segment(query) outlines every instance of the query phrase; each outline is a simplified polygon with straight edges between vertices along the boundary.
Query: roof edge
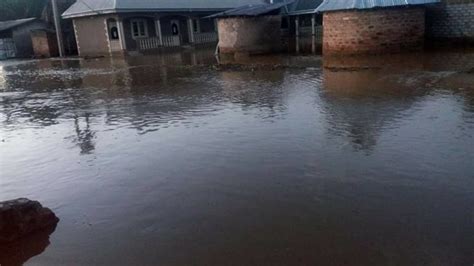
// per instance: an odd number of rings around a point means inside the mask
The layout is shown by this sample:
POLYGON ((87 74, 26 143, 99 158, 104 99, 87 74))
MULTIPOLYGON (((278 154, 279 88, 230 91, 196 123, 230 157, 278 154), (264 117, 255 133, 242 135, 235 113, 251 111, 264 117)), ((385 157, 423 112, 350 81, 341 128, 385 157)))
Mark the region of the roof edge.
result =
POLYGON ((14 20, 0 21, 0 23, 13 23, 17 22, 16 24, 10 25, 0 30, 2 31, 14 29, 18 27, 26 24, 31 22, 38 21, 41 19, 37 17, 29 17, 31 18, 26 18, 14 20))
POLYGON ((106 9, 102 10, 90 11, 78 13, 73 13, 69 14, 63 13, 62 16, 63 19, 70 19, 82 17, 96 16, 105 15, 125 13, 139 13, 162 12, 206 12, 206 11, 213 12, 219 12, 229 10, 228 8, 196 8, 188 9, 190 8, 178 9, 180 8, 174 9, 175 8, 171 9, 106 9))
POLYGON ((347 7, 333 8, 335 7, 329 8, 326 7, 328 1, 326 0, 316 9, 316 13, 333 12, 344 11, 365 10, 383 9, 386 8, 408 7, 418 6, 431 5, 441 3, 441 0, 426 0, 426 2, 422 3, 409 3, 408 0, 405 0, 405 4, 397 4, 382 6, 384 5, 379 5, 368 7, 369 6, 358 7, 355 5, 355 1, 353 6, 347 7))
POLYGON ((301 10, 289 12, 288 15, 290 16, 301 15, 314 14, 319 13, 315 10, 317 9, 304 9, 306 10, 301 10))

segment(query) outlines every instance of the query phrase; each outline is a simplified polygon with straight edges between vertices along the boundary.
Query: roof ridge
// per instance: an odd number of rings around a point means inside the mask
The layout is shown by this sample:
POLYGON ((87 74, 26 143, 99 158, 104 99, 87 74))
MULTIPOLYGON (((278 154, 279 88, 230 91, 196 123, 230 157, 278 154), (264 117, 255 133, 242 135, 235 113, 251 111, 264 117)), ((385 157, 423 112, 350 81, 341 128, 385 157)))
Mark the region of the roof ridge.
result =
POLYGON ((76 0, 76 3, 66 10, 62 15, 63 18, 69 18, 91 16, 101 14, 113 14, 121 12, 128 12, 132 11, 143 12, 149 10, 155 12, 162 10, 168 12, 184 11, 188 12, 192 10, 206 10, 214 12, 218 12, 230 9, 247 4, 252 3, 256 4, 259 3, 263 4, 265 0, 178 0, 98 0, 76 0))
POLYGON ((0 21, 1 22, 8 22, 19 21, 23 21, 37 19, 39 18, 35 17, 29 17, 27 18, 16 19, 8 20, 0 21))

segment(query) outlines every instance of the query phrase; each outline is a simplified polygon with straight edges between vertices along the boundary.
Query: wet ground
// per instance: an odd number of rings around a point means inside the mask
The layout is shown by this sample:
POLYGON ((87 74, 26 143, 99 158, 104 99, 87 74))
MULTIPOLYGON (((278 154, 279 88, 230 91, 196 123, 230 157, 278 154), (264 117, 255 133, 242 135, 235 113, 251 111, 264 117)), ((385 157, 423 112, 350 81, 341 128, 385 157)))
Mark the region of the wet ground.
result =
POLYGON ((474 258, 474 51, 444 51, 370 58, 326 58, 298 55, 240 59, 241 66, 217 66, 211 50, 160 56, 132 57, 124 59, 10 61, 0 62, 0 201, 20 197, 32 198, 53 209, 61 219, 54 233, 46 232, 10 247, 0 247, 0 264, 63 265, 441 265, 472 266, 474 258))

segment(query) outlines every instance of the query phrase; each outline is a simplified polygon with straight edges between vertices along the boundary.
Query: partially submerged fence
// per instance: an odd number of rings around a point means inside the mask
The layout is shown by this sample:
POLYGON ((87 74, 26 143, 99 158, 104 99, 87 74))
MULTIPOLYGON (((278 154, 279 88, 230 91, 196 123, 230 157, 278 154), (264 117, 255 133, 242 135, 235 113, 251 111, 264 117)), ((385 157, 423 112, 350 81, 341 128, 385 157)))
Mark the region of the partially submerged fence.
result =
MULTIPOLYGON (((172 36, 163 36, 161 42, 159 37, 154 37, 137 39, 138 45, 139 50, 149 50, 156 49, 164 47, 178 47, 182 45, 181 38, 177 34, 172 36)), ((194 44, 199 44, 214 43, 218 41, 218 37, 216 32, 208 32, 204 33, 194 33, 194 44)))
MULTIPOLYGON (((163 47, 177 47, 181 45, 181 41, 180 36, 176 35, 177 36, 163 36, 163 47)), ((160 47, 155 47, 158 48, 160 47)))
POLYGON ((194 35, 195 43, 198 44, 213 43, 218 41, 218 37, 216 32, 208 32, 206 33, 199 33, 194 35))
POLYGON ((154 37, 137 39, 138 46, 139 50, 147 50, 156 49, 164 47, 178 47, 181 45, 180 36, 163 36, 163 38, 161 42, 159 37, 154 37))
POLYGON ((17 57, 16 56, 16 47, 14 42, 13 39, 9 38, 4 38, 6 39, 0 39, 0 60, 17 57))
POLYGON ((314 36, 316 40, 317 43, 322 43, 323 35, 323 29, 322 25, 318 26, 315 26, 314 29, 311 27, 301 27, 300 30, 300 36, 314 36))

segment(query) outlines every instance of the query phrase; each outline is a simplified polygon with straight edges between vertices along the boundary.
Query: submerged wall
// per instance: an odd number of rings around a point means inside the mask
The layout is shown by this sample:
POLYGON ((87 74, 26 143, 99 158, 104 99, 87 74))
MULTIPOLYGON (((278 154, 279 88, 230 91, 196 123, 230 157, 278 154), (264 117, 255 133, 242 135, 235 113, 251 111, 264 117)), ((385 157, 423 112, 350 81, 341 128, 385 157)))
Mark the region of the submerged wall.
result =
POLYGON ((441 4, 432 6, 427 9, 427 34, 430 39, 447 41, 474 42, 474 0, 444 0, 441 4))
POLYGON ((54 57, 59 55, 59 51, 58 47, 55 33, 43 30, 32 31, 31 36, 33 45, 34 55, 37 58, 45 58, 54 57))
POLYGON ((247 17, 231 18, 223 18, 218 20, 219 44, 220 52, 225 54, 242 53, 254 54, 276 52, 280 51, 281 47, 281 16, 263 16, 265 17, 245 18, 247 17))
POLYGON ((30 34, 32 30, 44 29, 48 29, 48 24, 43 21, 38 20, 31 22, 16 28, 12 32, 12 37, 15 43, 16 49, 16 56, 26 58, 32 57, 34 54, 32 40, 30 34))
POLYGON ((403 7, 401 8, 390 8, 367 10, 326 12, 323 16, 323 54, 367 54, 391 52, 397 52, 407 50, 418 50, 422 48, 424 43, 425 21, 425 9, 420 7, 412 8, 403 7))
POLYGON ((77 18, 73 20, 75 33, 79 56, 86 56, 109 55, 109 46, 107 33, 107 29, 106 18, 102 16, 92 16, 94 17, 77 18))

